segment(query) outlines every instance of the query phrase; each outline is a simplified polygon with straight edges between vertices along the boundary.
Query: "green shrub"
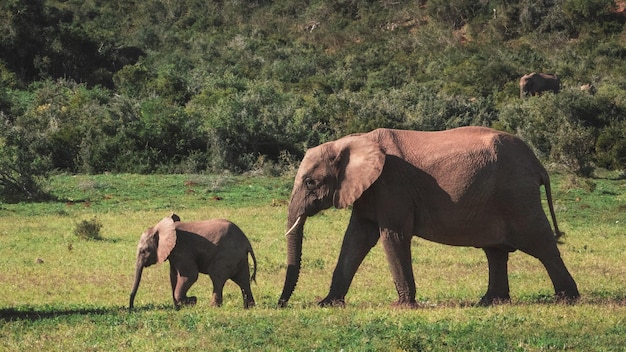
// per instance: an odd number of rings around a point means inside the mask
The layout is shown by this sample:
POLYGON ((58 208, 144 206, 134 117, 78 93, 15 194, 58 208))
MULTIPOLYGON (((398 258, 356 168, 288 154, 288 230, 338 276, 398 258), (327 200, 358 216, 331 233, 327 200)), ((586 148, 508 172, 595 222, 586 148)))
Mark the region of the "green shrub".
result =
POLYGON ((594 112, 592 99, 579 92, 570 92, 566 91, 559 94, 549 93, 514 103, 503 107, 500 114, 500 121, 507 130, 515 132, 530 144, 543 159, 550 159, 564 166, 572 173, 585 176, 589 175, 593 169, 593 150, 596 136, 593 124, 597 123, 598 115, 594 112))
POLYGON ((147 67, 141 63, 137 63, 133 65, 127 65, 114 74, 113 79, 116 88, 119 93, 133 97, 141 96, 145 90, 147 83, 151 76, 147 67))
POLYGON ((83 240, 98 240, 102 239, 100 231, 103 226, 95 217, 90 220, 82 220, 81 222, 77 223, 73 233, 80 239, 83 240))
POLYGON ((428 0, 428 12, 430 16, 456 29, 460 28, 478 14, 484 7, 480 2, 469 0, 453 0, 449 1, 441 0, 428 0))
POLYGON ((450 95, 443 93, 437 94, 436 90, 424 87, 416 90, 419 94, 416 98, 416 104, 413 109, 407 111, 406 128, 418 130, 441 130, 470 125, 491 126, 492 122, 496 119, 496 113, 495 108, 491 99, 460 95, 450 95))
POLYGON ((252 84, 247 91, 235 94, 219 101, 210 108, 210 112, 206 119, 205 125, 208 135, 208 148, 210 167, 217 170, 228 169, 237 172, 247 171, 253 169, 260 155, 265 155, 271 160, 277 161, 284 151, 294 155, 300 155, 301 151, 296 146, 296 142, 307 134, 308 124, 295 124, 296 111, 302 102, 297 96, 290 94, 284 94, 274 83, 264 82, 252 84))
POLYGON ((595 153, 598 166, 609 169, 626 170, 626 139, 623 137, 626 136, 626 120, 615 122, 601 131, 597 139, 595 146, 595 153))
MULTIPOLYGON (((18 149, 0 145, 0 201, 10 203, 15 203, 21 201, 41 200, 50 197, 44 189, 48 173, 48 168, 39 163, 36 156, 19 150, 18 149)), ((0 137, 0 144, 2 142, 0 137)))
POLYGON ((31 125, 21 125, 16 123, 11 115, 6 115, 0 110, 0 201, 7 202, 31 201, 45 199, 50 197, 44 189, 47 178, 52 168, 48 145, 36 128, 36 121, 31 125))

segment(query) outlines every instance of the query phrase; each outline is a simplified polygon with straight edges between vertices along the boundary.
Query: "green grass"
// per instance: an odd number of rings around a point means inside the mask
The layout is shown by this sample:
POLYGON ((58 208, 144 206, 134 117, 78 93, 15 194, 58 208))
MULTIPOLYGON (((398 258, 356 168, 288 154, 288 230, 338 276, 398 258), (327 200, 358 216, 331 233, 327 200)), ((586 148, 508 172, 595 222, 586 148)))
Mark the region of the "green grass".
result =
POLYGON ((575 184, 566 177, 555 176, 553 190, 560 226, 567 234, 560 250, 582 293, 581 303, 571 306, 552 303, 552 286, 543 267, 535 259, 516 251, 509 261, 512 304, 479 309, 472 306, 484 292, 487 282, 487 263, 479 249, 444 246, 416 238, 413 242, 413 258, 418 297, 424 307, 412 310, 390 308, 396 295, 381 245, 374 247, 357 273, 343 309, 319 309, 314 302, 326 295, 350 211, 330 209, 306 221, 303 266, 300 280, 287 310, 274 308, 284 281, 286 206, 291 186, 291 178, 214 175, 100 175, 96 176, 55 176, 50 183, 56 201, 26 204, 0 204, 0 350, 93 351, 127 350, 168 351, 174 350, 273 351, 453 350, 520 351, 559 350, 621 351, 626 333, 626 281, 623 263, 626 247, 626 181, 605 177, 575 184), (137 310, 130 314, 126 309, 133 278, 136 242, 143 231, 174 211, 185 221, 219 217, 228 218, 240 226, 252 242, 260 265, 256 284, 252 287, 258 306, 245 312, 236 285, 227 283, 223 308, 210 307, 211 282, 203 275, 189 293, 198 297, 198 305, 176 311, 171 303, 167 263, 146 269, 135 303, 137 310), (73 233, 78 223, 95 218, 102 226, 99 240, 81 240, 73 233))

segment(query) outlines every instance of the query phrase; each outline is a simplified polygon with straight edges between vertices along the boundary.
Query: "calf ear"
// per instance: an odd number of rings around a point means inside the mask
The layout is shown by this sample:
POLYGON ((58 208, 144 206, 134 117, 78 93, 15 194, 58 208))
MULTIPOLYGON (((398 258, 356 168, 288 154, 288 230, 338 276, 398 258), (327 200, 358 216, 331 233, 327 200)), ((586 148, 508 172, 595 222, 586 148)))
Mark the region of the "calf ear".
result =
POLYGON ((158 234, 157 260, 158 264, 164 262, 169 256, 176 244, 176 234, 175 221, 170 217, 166 217, 158 223, 155 227, 155 229, 158 234))

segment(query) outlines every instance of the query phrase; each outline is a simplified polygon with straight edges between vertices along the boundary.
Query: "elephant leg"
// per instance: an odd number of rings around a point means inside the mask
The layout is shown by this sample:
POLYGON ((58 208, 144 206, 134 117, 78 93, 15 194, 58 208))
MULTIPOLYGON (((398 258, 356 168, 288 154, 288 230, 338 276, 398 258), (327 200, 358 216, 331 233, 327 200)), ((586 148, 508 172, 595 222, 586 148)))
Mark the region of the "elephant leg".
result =
POLYGON ((250 275, 247 260, 245 263, 245 267, 242 265, 238 273, 232 279, 240 288, 242 293, 243 303, 244 308, 247 309, 255 306, 255 301, 251 290, 250 279, 250 275))
POLYGON ((345 295, 346 295, 356 272, 365 257, 377 242, 379 237, 378 227, 375 223, 357 219, 358 217, 354 211, 344 237, 338 261, 334 271, 329 293, 318 305, 324 306, 345 305, 345 295))
POLYGON ((568 303, 575 302, 580 296, 576 283, 566 267, 560 256, 542 260, 541 261, 548 273, 553 284, 557 300, 568 302, 568 303))
POLYGON ((416 292, 414 276, 412 268, 411 251, 411 242, 412 236, 401 235, 395 232, 387 230, 381 230, 381 238, 389 265, 393 276, 394 282, 398 295, 398 300, 394 305, 405 306, 416 306, 416 302, 415 298, 416 292))
POLYGON ((223 288, 225 284, 226 280, 226 279, 219 277, 212 277, 213 287, 213 291, 212 295, 211 304, 213 306, 219 307, 222 305, 223 301, 223 288))
POLYGON ((174 301, 176 306, 187 305, 194 305, 197 301, 197 297, 187 297, 186 295, 191 286, 197 281, 198 277, 198 273, 196 272, 194 273, 190 273, 186 276, 178 275, 176 286, 174 294, 174 301))
POLYGON ((172 292, 172 298, 174 302, 175 306, 177 303, 175 294, 178 278, 178 272, 176 268, 170 263, 170 280, 172 292))
POLYGON ((509 302, 510 300, 509 289, 508 266, 509 253, 508 251, 496 248, 483 248, 488 260, 489 279, 487 292, 481 299, 477 305, 486 306, 496 303, 509 302))
POLYGON ((524 252, 540 260, 546 269, 553 284, 557 300, 562 300, 566 302, 575 302, 580 296, 576 283, 566 267, 562 259, 555 240, 551 237, 549 243, 540 244, 531 248, 519 248, 524 252))

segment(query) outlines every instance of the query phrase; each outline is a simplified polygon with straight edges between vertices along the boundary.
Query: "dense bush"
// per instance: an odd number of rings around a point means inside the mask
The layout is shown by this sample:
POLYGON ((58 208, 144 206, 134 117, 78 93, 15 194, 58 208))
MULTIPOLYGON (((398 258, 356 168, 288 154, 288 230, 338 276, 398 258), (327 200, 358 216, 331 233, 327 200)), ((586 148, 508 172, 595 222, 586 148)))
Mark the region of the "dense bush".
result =
POLYGON ((596 165, 613 168, 620 168, 623 163, 623 143, 619 142, 616 137, 626 118, 624 111, 601 97, 593 97, 584 92, 573 90, 568 90, 555 95, 551 93, 506 106, 502 109, 499 122, 505 129, 518 134, 532 145, 540 156, 563 165, 570 171, 580 175, 589 176, 596 165))
POLYGON ((175 2, 147 1, 132 3, 120 0, 87 2, 50 0, 9 0, 0 4, 0 110, 5 128, 0 133, 1 161, 6 175, 44 175, 53 170, 78 173, 123 172, 200 172, 227 169, 239 172, 296 162, 308 147, 351 133, 382 127, 436 130, 466 125, 490 126, 520 134, 545 158, 587 176, 594 167, 624 168, 624 130, 626 122, 626 47, 623 42, 625 17, 613 0, 425 1, 412 2, 392 1, 248 1, 226 2, 188 0, 175 2), (562 93, 519 100, 518 77, 532 71, 556 72, 562 79, 562 93), (579 91, 578 86, 592 82, 599 92, 592 96, 579 91))
POLYGON ((95 217, 90 220, 82 220, 81 222, 77 223, 73 233, 80 239, 83 240, 100 240, 102 239, 100 231, 103 226, 95 217))
POLYGON ((7 116, 0 112, 0 201, 15 202, 22 200, 37 200, 47 197, 42 183, 48 175, 51 168, 49 161, 44 150, 41 150, 37 133, 32 133, 27 129, 15 126, 7 116))
POLYGON ((48 168, 42 164, 41 160, 31 153, 29 149, 20 143, 23 138, 15 136, 12 140, 0 144, 0 201, 7 202, 15 202, 23 200, 40 200, 48 197, 42 183, 48 175, 48 168), (15 143, 15 146, 7 146, 7 143, 15 143))

